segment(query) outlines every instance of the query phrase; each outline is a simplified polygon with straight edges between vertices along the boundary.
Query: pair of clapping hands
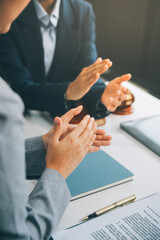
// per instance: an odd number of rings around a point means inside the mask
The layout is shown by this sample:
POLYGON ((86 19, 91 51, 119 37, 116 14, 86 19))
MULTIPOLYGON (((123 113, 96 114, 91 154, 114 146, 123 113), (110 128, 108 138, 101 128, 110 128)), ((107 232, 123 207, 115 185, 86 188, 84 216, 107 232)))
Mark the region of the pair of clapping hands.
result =
POLYGON ((66 179, 80 163, 88 152, 95 152, 99 150, 101 146, 108 146, 111 144, 110 141, 113 137, 106 135, 104 130, 98 129, 94 119, 87 114, 77 126, 71 125, 69 123, 73 117, 81 112, 83 107, 79 105, 79 107, 72 109, 62 116, 61 118, 57 117, 54 120, 54 125, 52 129, 46 134, 42 136, 43 141, 46 152, 46 168, 50 168, 57 171, 66 179))
MULTIPOLYGON (((81 72, 75 80, 69 84, 68 88, 66 92, 66 96, 68 100, 80 100, 90 89, 98 80, 101 74, 108 70, 112 65, 112 62, 108 59, 104 59, 98 58, 95 63, 89 66, 90 67, 83 68, 81 72)), ((112 112, 115 111, 118 106, 120 106, 123 101, 126 100, 126 95, 131 93, 130 92, 127 88, 126 88, 122 86, 122 82, 130 80, 131 76, 131 74, 125 74, 110 81, 108 85, 105 88, 103 93, 101 97, 101 102, 107 109, 108 110, 112 112)))

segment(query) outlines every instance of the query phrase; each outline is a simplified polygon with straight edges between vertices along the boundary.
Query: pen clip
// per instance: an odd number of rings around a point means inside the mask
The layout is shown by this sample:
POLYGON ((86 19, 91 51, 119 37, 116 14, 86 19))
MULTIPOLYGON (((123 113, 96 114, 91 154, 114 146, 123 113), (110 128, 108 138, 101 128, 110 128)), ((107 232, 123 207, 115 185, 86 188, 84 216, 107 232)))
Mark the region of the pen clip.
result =
POLYGON ((131 196, 125 199, 119 201, 115 203, 116 207, 122 207, 131 203, 135 201, 136 200, 136 196, 134 195, 131 196))

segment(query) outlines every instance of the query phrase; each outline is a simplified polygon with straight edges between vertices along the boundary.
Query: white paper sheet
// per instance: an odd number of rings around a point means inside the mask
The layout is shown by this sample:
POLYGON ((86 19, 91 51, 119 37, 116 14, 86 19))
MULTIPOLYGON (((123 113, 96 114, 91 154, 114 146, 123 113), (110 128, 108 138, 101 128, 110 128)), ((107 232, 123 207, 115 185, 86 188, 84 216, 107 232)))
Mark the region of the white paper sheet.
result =
POLYGON ((115 209, 111 212, 104 215, 96 218, 78 226, 56 233, 52 236, 54 240, 143 240, 160 240, 160 193, 158 193, 123 207, 115 209))

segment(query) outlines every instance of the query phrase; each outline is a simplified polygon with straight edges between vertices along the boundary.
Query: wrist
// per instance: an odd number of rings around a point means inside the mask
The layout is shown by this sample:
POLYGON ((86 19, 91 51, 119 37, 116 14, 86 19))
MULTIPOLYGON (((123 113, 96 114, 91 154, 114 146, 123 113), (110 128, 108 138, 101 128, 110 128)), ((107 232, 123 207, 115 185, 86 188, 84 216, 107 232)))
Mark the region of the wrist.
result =
POLYGON ((80 99, 77 99, 76 91, 75 86, 74 84, 70 83, 65 94, 67 102, 68 101, 76 101, 80 99))
POLYGON ((56 171, 65 179, 69 176, 64 172, 66 171, 61 170, 59 167, 52 164, 46 164, 46 169, 51 169, 56 171))
POLYGON ((49 140, 48 134, 49 133, 42 135, 43 146, 44 146, 45 151, 47 151, 48 143, 48 138, 49 140))
POLYGON ((71 83, 70 83, 65 94, 65 97, 67 101, 72 100, 71 97, 70 89, 71 87, 71 83))

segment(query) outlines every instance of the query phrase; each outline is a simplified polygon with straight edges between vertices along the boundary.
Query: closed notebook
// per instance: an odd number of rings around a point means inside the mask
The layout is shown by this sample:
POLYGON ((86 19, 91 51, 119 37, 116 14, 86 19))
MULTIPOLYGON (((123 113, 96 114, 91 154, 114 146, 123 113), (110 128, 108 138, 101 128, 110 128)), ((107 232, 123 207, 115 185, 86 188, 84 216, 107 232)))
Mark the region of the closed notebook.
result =
POLYGON ((120 126, 121 128, 139 141, 143 144, 148 148, 154 152, 159 156, 160 156, 160 115, 155 115, 157 116, 153 116, 136 120, 125 122, 121 123, 120 126))
POLYGON ((106 153, 104 151, 100 150, 100 151, 94 153, 90 153, 86 155, 84 159, 71 175, 66 179, 66 181, 72 196, 72 200, 82 197, 107 188, 132 180, 133 176, 133 173, 131 172, 114 159, 106 153))

